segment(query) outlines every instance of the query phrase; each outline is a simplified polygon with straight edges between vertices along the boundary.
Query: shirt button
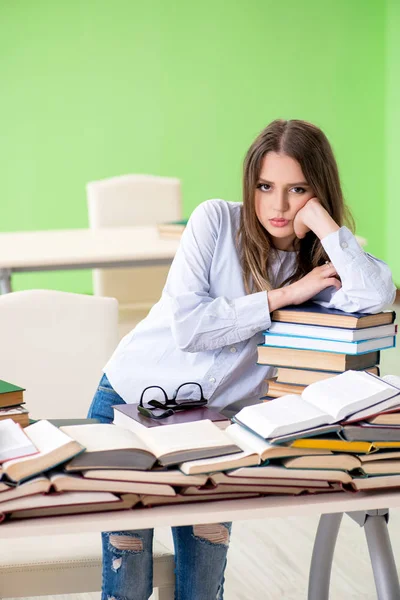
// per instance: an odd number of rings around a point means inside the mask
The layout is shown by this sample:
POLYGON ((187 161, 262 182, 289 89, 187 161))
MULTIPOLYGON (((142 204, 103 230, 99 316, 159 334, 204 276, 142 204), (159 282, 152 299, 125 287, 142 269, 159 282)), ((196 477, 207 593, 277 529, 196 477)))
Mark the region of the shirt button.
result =
POLYGON ((213 377, 212 376, 209 380, 210 383, 215 383, 216 381, 217 380, 213 377))
POLYGON ((342 249, 346 249, 348 246, 349 245, 345 242, 343 242, 340 244, 342 249))
POLYGON ((236 353, 237 350, 236 347, 231 347, 230 350, 231 353, 236 353))

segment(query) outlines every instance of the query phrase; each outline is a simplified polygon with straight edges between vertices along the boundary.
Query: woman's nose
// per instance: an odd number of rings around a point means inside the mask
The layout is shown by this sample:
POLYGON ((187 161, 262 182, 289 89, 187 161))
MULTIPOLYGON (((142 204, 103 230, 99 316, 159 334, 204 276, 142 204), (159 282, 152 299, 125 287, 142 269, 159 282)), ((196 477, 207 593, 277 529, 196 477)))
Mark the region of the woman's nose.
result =
POLYGON ((285 191, 278 191, 274 194, 273 205, 273 209, 278 212, 282 212, 282 213, 288 210, 289 206, 287 195, 285 191))

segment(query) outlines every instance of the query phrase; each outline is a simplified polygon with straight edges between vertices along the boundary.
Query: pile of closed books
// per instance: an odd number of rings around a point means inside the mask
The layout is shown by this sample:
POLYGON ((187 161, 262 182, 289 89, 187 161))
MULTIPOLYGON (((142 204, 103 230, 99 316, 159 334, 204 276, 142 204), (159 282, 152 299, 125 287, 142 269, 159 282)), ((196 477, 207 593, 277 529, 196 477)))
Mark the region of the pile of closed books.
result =
POLYGON ((23 393, 24 389, 6 381, 0 380, 0 422, 6 419, 11 419, 22 426, 28 425, 29 421, 29 416, 28 411, 24 406, 23 393))
MULTIPOLYGON (((56 426, 45 419, 23 428, 9 419, 0 422, 0 519, 6 519, 123 509, 137 509, 157 505, 274 495, 288 495, 355 492, 400 487, 400 377, 392 375, 381 377, 368 369, 378 364, 379 357, 375 348, 373 362, 358 369, 317 371, 330 374, 313 382, 295 394, 287 394, 260 404, 245 407, 230 421, 211 408, 204 407, 178 413, 167 419, 156 421, 139 415, 135 404, 114 406, 114 424, 91 423, 56 426)), ((394 342, 393 314, 383 313, 390 322, 369 323, 370 328, 391 326, 390 335, 384 336, 394 342)), ((305 363, 293 370, 306 371, 305 363)), ((358 330, 364 317, 357 317, 358 330)), ((343 351, 342 356, 358 356, 343 351)), ((299 352, 318 352, 298 348, 299 352)), ((324 363, 320 362, 316 365, 320 370, 324 363)))
POLYGON ((277 366, 277 377, 269 381, 268 398, 280 397, 285 394, 300 394, 307 385, 333 376, 348 369, 365 370, 379 376, 380 351, 395 346, 397 327, 394 323, 396 314, 392 311, 385 311, 377 314, 347 313, 338 310, 326 309, 313 303, 308 303, 300 306, 281 309, 272 313, 272 324, 268 331, 264 332, 264 343, 258 347, 258 363, 277 366))

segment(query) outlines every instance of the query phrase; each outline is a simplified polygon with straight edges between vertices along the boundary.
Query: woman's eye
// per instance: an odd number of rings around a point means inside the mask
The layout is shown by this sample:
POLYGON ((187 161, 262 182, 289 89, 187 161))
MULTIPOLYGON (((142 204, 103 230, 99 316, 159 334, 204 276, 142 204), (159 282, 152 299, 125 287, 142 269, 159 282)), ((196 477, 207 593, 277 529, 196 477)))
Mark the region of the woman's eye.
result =
POLYGON ((292 191, 296 194, 302 194, 306 192, 305 188, 301 187, 295 187, 290 190, 291 191, 292 191))
POLYGON ((269 191, 271 188, 272 187, 268 184, 258 184, 257 187, 257 189, 259 189, 264 192, 269 191))

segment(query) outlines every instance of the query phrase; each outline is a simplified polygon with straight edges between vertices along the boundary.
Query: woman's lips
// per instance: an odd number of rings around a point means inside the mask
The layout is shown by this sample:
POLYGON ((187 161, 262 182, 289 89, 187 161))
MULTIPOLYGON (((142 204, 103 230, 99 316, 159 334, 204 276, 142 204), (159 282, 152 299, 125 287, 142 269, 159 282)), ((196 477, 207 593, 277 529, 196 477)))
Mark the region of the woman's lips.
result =
POLYGON ((288 225, 289 221, 289 220, 286 219, 276 218, 274 219, 270 219, 270 223, 275 227, 284 227, 288 225))

